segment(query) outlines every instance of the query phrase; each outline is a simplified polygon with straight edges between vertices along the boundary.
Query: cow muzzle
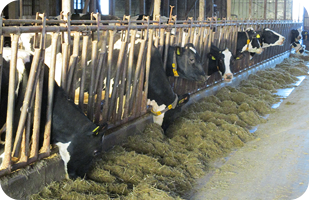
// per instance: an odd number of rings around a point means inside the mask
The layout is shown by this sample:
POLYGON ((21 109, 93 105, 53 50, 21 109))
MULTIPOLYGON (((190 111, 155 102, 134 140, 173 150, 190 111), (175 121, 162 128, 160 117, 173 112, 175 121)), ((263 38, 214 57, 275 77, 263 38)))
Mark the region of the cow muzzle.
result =
POLYGON ((285 41, 285 37, 282 37, 279 43, 279 45, 283 45, 285 41))
POLYGON ((264 49, 262 48, 258 48, 260 49, 257 49, 256 53, 259 54, 263 53, 264 49))
POLYGON ((224 75, 224 82, 231 82, 233 78, 233 74, 232 73, 228 73, 224 75))

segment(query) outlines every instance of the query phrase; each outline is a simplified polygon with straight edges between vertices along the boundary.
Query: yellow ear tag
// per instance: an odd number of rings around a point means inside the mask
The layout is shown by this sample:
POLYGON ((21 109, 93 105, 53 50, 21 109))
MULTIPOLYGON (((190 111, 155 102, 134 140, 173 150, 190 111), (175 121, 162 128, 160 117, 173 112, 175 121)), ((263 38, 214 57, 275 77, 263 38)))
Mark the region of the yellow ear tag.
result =
POLYGON ((239 60, 241 58, 237 57, 236 56, 236 60, 239 60))
POLYGON ((180 55, 180 52, 178 47, 177 50, 177 55, 180 55))
POLYGON ((176 69, 174 68, 176 68, 175 63, 172 63, 173 71, 173 73, 175 77, 179 77, 179 75, 176 69))
POLYGON ((261 35, 257 34, 256 38, 260 38, 260 36, 261 35))
POLYGON ((168 108, 171 109, 172 109, 172 105, 169 105, 168 108))
POLYGON ((250 39, 247 39, 247 44, 249 44, 250 43, 250 39))
POLYGON ((213 55, 212 58, 211 56, 212 60, 216 60, 216 59, 213 55))
POLYGON ((100 126, 98 126, 91 132, 95 133, 95 131, 97 136, 98 132, 97 130, 98 130, 100 126))

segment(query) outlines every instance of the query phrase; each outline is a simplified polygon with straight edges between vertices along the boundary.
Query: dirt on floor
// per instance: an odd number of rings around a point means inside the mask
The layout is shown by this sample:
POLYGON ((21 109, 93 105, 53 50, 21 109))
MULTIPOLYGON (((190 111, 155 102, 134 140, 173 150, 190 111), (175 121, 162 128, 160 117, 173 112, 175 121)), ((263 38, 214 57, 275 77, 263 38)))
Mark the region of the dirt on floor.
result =
MULTIPOLYGON (((292 94, 304 86, 301 95, 293 100, 285 100, 277 111, 270 106, 280 101, 280 97, 274 93, 281 88, 291 87, 291 84, 298 80, 295 76, 307 74, 308 68, 302 58, 293 56, 273 69, 260 71, 256 74, 251 75, 236 88, 227 86, 221 89, 214 95, 207 97, 187 108, 180 118, 171 125, 165 135, 157 124, 150 124, 142 134, 138 133, 128 139, 127 143, 120 146, 116 146, 110 151, 102 155, 96 162, 88 174, 88 179, 67 180, 60 182, 55 182, 43 189, 40 193, 34 195, 29 199, 152 199, 274 199, 291 195, 286 188, 285 180, 294 180, 291 188, 296 191, 300 191, 299 186, 305 186, 308 182, 299 179, 289 172, 295 168, 300 171, 304 165, 294 166, 297 160, 308 159, 308 152, 303 149, 308 147, 308 140, 306 124, 307 115, 301 117, 301 113, 306 114, 307 108, 306 102, 300 102, 309 86, 307 78, 292 94), (264 196, 253 195, 249 189, 262 191, 266 191, 264 196), (271 123, 271 119, 276 119, 271 129, 262 126, 271 123), (277 179, 281 180, 278 189, 272 185, 277 179), (252 134, 249 130, 258 125, 258 131, 252 134), (221 167, 214 165, 214 161, 219 158, 221 163, 221 167), (240 175, 236 180, 224 176, 240 175), (281 111, 282 107, 289 107, 289 111, 281 111), (289 122, 293 122, 290 128, 282 128, 290 123, 289 122), (273 190, 286 192, 274 194, 273 190), (274 154, 268 160, 267 154, 274 154), (297 133, 292 128, 296 128, 301 132, 297 133), (236 157, 241 151, 245 154, 236 157), (296 121, 303 124, 295 125, 296 121), (280 141, 284 142, 277 147, 280 141), (229 159, 223 158, 230 155, 229 159), (235 163, 228 164, 234 160, 235 163), (287 115, 285 120, 283 115, 287 115), (256 177, 255 181, 252 177, 256 177)), ((308 175, 308 171, 301 171, 304 176, 308 175)))

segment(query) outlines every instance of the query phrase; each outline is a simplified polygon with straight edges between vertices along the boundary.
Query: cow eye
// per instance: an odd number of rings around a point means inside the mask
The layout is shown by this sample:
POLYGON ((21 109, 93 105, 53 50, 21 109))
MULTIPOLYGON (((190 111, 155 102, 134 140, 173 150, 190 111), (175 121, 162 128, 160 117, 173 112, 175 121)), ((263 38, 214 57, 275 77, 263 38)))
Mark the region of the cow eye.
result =
POLYGON ((194 63, 196 61, 192 58, 188 59, 190 60, 190 63, 194 63))

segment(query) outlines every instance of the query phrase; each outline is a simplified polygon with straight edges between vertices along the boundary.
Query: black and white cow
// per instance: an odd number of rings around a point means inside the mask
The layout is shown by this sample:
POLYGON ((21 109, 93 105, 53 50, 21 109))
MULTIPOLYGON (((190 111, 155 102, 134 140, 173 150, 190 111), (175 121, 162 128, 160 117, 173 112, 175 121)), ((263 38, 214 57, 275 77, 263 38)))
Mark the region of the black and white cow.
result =
POLYGON ((203 66, 200 55, 199 55, 194 46, 192 43, 188 43, 183 47, 178 46, 174 47, 175 46, 169 46, 168 51, 168 55, 166 69, 166 75, 168 76, 172 76, 181 78, 194 81, 200 81, 204 82, 207 81, 207 78, 203 68, 203 66))
POLYGON ((291 43, 291 47, 296 50, 294 51, 298 54, 303 54, 305 52, 306 46, 301 44, 298 40, 298 42, 294 41, 296 42, 291 43))
MULTIPOLYGON (((177 77, 193 81, 199 81, 203 82, 207 81, 207 77, 203 68, 202 60, 199 54, 192 43, 187 43, 184 47, 176 46, 169 46, 168 50, 168 54, 166 68, 166 75, 168 76, 177 77)), ((117 56, 121 46, 121 41, 120 39, 115 42, 114 47, 115 52, 117 52, 112 54, 117 56)), ((136 40, 136 44, 140 43, 140 39, 136 40)), ((163 59, 161 55, 160 57, 161 61, 163 59)), ((117 60, 116 56, 113 60, 117 60)), ((162 66, 163 68, 163 63, 162 66)))
MULTIPOLYGON (((91 122, 72 101, 69 101, 64 91, 55 83, 54 90, 52 123, 51 142, 59 147, 59 151, 65 165, 65 170, 70 178, 84 177, 88 170, 95 155, 101 151, 102 145, 102 139, 104 132, 107 127, 106 122, 99 126, 98 126, 91 122)), ((23 104, 23 99, 25 92, 33 56, 29 53, 21 50, 19 50, 17 68, 20 76, 16 97, 14 117, 14 134, 16 131, 20 113, 20 109, 23 104), (24 63, 19 63, 18 61, 24 61, 24 63)), ((41 126, 40 133, 43 133, 46 121, 46 117, 48 81, 49 68, 44 64, 44 77, 42 101, 41 126)), ((10 59, 4 59, 1 92, 1 97, 7 97, 8 75, 10 63, 10 59)), ((1 101, 1 108, 2 110, 0 118, 5 118, 6 113, 2 111, 7 109, 3 108, 6 106, 5 102, 1 101)), ((3 126, 4 121, 2 119, 0 126, 3 126)), ((10 55, 7 55, 3 58, 10 58, 10 55)))
POLYGON ((272 46, 281 46, 283 45, 285 41, 285 37, 278 33, 268 28, 264 28, 263 31, 257 31, 257 35, 258 33, 260 36, 260 38, 259 38, 262 48, 266 48, 272 46))
POLYGON ((301 40, 302 39, 302 35, 301 32, 302 34, 301 28, 297 29, 292 29, 291 32, 291 45, 293 42, 297 42, 301 40))
POLYGON ((233 73, 231 69, 232 65, 234 65, 234 63, 236 59, 238 60, 243 58, 245 54, 240 54, 239 57, 235 58, 234 57, 231 52, 228 48, 221 50, 213 44, 211 44, 211 49, 207 56, 209 58, 208 67, 208 71, 207 75, 209 76, 215 73, 215 72, 219 72, 222 77, 223 77, 225 82, 229 82, 232 81, 233 77, 233 73))
MULTIPOLYGON (((152 107, 152 113, 154 114, 153 119, 154 123, 161 125, 164 131, 165 131, 172 122, 177 118, 181 111, 181 106, 187 102, 188 102, 190 96, 187 94, 179 96, 174 93, 169 81, 163 68, 163 63, 161 55, 158 49, 152 45, 152 52, 149 76, 148 92, 147 99, 148 97, 147 105, 152 107)), ((140 45, 140 42, 136 46, 134 54, 135 58, 137 58, 140 45)))
MULTIPOLYGON (((285 41, 285 37, 278 33, 268 28, 265 28, 261 31, 256 31, 256 32, 259 36, 259 40, 261 45, 263 49, 266 48, 273 46, 281 46, 283 45, 285 41)), ((252 57, 256 54, 254 53, 250 53, 250 56, 252 57)))
POLYGON ((238 56, 245 51, 247 51, 251 53, 255 53, 260 54, 263 52, 263 48, 262 48, 259 40, 260 36, 260 35, 255 32, 253 28, 248 28, 243 32, 238 32, 237 39, 237 44, 236 51, 237 49, 236 55, 238 56))

